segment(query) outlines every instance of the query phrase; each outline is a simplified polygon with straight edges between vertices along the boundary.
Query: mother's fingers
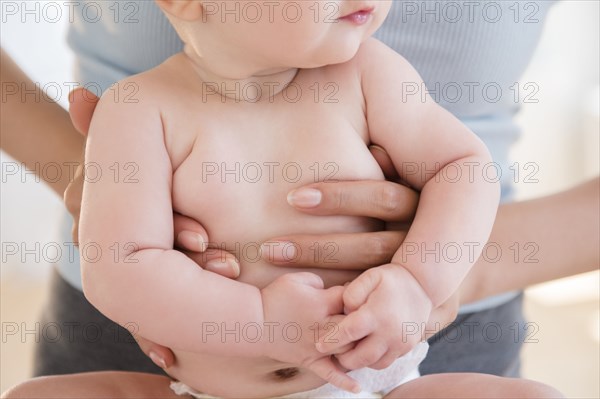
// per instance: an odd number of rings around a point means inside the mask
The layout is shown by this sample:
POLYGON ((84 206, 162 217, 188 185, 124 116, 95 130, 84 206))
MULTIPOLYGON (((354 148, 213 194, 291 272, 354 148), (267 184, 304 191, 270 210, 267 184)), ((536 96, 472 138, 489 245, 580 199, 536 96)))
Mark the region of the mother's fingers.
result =
POLYGON ((218 274, 225 277, 234 279, 240 276, 240 266, 238 261, 234 255, 224 250, 211 248, 208 248, 205 252, 201 253, 188 251, 183 251, 187 256, 204 269, 218 274))
POLYGON ((233 254, 221 249, 209 247, 208 234, 201 224, 193 219, 177 213, 173 213, 175 246, 183 251, 187 256, 193 260, 204 269, 221 275, 230 278, 235 278, 239 277, 240 271, 240 266, 238 261, 233 254))
POLYGON ((392 181, 398 181, 400 177, 399 176, 390 158, 388 153, 381 147, 377 145, 370 145, 369 149, 372 155, 378 163, 384 174, 387 180, 392 181))
POLYGON ((208 235, 202 225, 193 219, 177 213, 173 213, 174 227, 174 231, 175 245, 176 247, 190 251, 199 252, 203 252, 207 249, 208 235))
POLYGON ((303 212, 318 215, 345 215, 370 217, 386 221, 412 220, 415 214, 419 196, 414 190, 396 183, 385 181, 363 181, 323 182, 311 184, 291 191, 288 196, 288 203, 303 212))
POLYGON ((133 335, 134 338, 139 346, 146 356, 150 357, 153 362, 158 366, 164 369, 171 367, 174 363, 175 359, 172 351, 168 348, 157 344, 142 337, 138 335, 133 335))
POLYGON ((83 136, 87 136, 94 111, 99 100, 98 96, 83 87, 78 87, 69 93, 69 104, 70 102, 69 111, 71 119, 74 126, 83 136))
POLYGON ((293 235, 271 239, 263 244, 261 253, 264 260, 274 264, 297 267, 355 270, 365 270, 371 267, 389 263, 392 257, 403 241, 406 235, 404 231, 384 231, 380 232, 317 235, 293 235))

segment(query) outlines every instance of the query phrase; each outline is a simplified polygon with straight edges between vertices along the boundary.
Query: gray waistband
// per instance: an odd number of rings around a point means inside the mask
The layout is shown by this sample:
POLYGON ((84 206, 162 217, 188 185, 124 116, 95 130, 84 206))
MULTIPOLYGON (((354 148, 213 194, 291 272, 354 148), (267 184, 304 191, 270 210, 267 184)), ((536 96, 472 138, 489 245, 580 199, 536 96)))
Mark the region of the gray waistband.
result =
POLYGON ((476 302, 471 303, 461 306, 458 313, 460 314, 473 313, 496 307, 506 303, 513 299, 519 295, 519 291, 514 291, 510 292, 488 297, 476 302))

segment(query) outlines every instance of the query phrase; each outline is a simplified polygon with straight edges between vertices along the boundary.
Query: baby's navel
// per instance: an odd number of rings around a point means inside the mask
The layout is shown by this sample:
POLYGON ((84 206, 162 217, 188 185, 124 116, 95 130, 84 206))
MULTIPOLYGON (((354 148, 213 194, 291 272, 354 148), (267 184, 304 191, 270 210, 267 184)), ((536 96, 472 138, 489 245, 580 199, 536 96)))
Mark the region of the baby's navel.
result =
POLYGON ((279 369, 273 372, 273 374, 277 380, 282 380, 280 381, 288 380, 293 378, 297 375, 299 374, 299 369, 296 367, 288 367, 290 368, 285 368, 279 369))

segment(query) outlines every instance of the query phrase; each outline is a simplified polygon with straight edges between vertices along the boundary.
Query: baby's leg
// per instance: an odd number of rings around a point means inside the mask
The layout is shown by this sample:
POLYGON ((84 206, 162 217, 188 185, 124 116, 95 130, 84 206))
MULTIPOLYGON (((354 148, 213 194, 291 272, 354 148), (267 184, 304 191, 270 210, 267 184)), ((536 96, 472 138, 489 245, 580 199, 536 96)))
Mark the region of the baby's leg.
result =
POLYGON ((447 373, 429 375, 418 378, 400 386, 388 394, 385 398, 391 399, 398 398, 416 398, 445 399, 455 398, 466 399, 471 398, 475 399, 486 398, 518 399, 537 398, 563 398, 564 396, 557 390, 544 384, 528 380, 513 378, 506 378, 483 374, 469 373, 447 373))
POLYGON ((86 399, 126 399, 131 398, 160 399, 183 399, 187 397, 176 395, 169 387, 170 381, 168 377, 144 373, 124 372, 111 372, 95 372, 56 376, 40 377, 22 383, 9 390, 2 395, 3 399, 13 398, 17 399, 67 399, 71 398, 86 399))

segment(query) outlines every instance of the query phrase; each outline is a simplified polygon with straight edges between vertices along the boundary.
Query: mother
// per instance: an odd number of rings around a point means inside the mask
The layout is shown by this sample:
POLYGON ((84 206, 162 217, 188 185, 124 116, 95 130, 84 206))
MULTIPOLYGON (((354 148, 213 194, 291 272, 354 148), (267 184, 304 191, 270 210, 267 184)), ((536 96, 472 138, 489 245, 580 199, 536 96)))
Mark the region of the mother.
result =
MULTIPOLYGON (((538 264, 528 264, 525 271, 510 257, 504 256, 492 263, 480 260, 461 294, 463 306, 453 328, 462 331, 443 331, 432 339, 429 355, 421 367, 422 374, 469 371, 509 376, 518 376, 520 342, 514 342, 510 328, 522 322, 520 292, 510 290, 533 283, 594 268, 598 263, 597 251, 598 231, 589 213, 597 215, 598 181, 593 182, 562 194, 524 203, 507 204, 512 197, 507 151, 520 134, 512 118, 518 109, 510 88, 517 81, 527 64, 538 40, 550 1, 527 2, 532 5, 516 14, 514 2, 457 2, 452 10, 442 1, 417 2, 397 0, 385 23, 376 36, 405 57, 418 70, 434 98, 459 118, 484 140, 501 169, 503 201, 491 240, 501 246, 507 254, 512 243, 536 242, 539 247, 538 264), (503 332, 499 341, 487 341, 484 329, 489 322, 497 323, 503 332), (562 232, 578 226, 579 235, 565 236, 562 232), (474 302, 485 295, 502 294, 474 302), (453 339, 444 339, 444 333, 452 334, 453 339)), ((111 84, 126 76, 154 67, 182 48, 179 39, 155 4, 150 1, 120 2, 83 2, 74 9, 75 22, 70 29, 68 41, 77 54, 77 80, 88 87, 107 90, 111 84), (87 4, 102 8, 102 19, 96 22, 85 17, 87 4)), ((126 331, 106 319, 87 303, 80 290, 78 264, 62 263, 54 277, 51 295, 44 321, 73 326, 72 334, 52 343, 41 341, 36 354, 36 375, 58 374, 96 370, 128 370, 162 372, 139 349, 126 331), (88 342, 80 327, 92 322, 103 329, 99 342, 88 342)), ((340 264, 321 263, 307 257, 293 260, 298 266, 364 268, 388 262, 402 240, 402 222, 414 212, 417 194, 402 185, 389 182, 346 182, 335 184, 314 184, 311 191, 297 191, 290 196, 291 205, 313 214, 355 214, 376 217, 389 222, 387 232, 315 237, 285 237, 301 245, 303 254, 310 253, 309 246, 316 242, 337 244, 340 264)), ((12 100, 3 105, 2 119, 3 149, 18 160, 31 164, 38 162, 75 162, 80 160, 83 140, 76 130, 86 133, 95 103, 94 97, 78 90, 74 94, 73 113, 75 129, 62 109, 55 104, 12 100)), ((176 217, 176 237, 180 247, 196 252, 207 239, 205 231, 193 221, 176 217)), ((235 277, 237 264, 232 256, 212 252, 208 255, 189 254, 206 268, 235 277)), ((164 367, 174 362, 170 350, 140 339, 142 348, 156 364, 164 367)), ((71 184, 66 196, 67 207, 78 220, 81 183, 81 178, 71 184)), ((27 81, 26 77, 3 54, 2 81, 27 81)), ((405 95, 419 95, 425 89, 406 82, 405 95)), ((69 181, 50 181, 52 187, 61 195, 69 181)), ((390 170, 385 155, 373 147, 373 152, 386 170, 390 170)), ((483 165, 476 165, 474 173, 483 173, 483 165)), ((238 8, 238 16, 244 18, 244 8, 238 8)))

